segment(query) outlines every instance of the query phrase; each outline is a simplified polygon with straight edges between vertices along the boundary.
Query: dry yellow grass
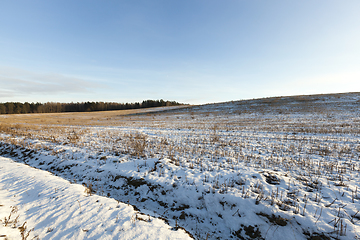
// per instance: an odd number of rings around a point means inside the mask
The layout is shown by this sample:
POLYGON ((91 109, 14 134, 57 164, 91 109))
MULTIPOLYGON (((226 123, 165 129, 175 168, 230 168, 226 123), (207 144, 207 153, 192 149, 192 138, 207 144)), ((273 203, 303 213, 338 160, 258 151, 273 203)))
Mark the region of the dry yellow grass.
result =
POLYGON ((39 125, 72 125, 103 126, 107 126, 122 125, 122 124, 132 120, 132 118, 136 118, 136 114, 142 114, 143 118, 147 113, 151 114, 155 113, 159 111, 164 111, 181 108, 187 107, 189 106, 178 106, 176 107, 166 107, 152 108, 142 109, 122 110, 112 111, 90 112, 82 112, 60 113, 51 113, 29 114, 20 114, 0 115, 0 124, 16 124, 39 125))

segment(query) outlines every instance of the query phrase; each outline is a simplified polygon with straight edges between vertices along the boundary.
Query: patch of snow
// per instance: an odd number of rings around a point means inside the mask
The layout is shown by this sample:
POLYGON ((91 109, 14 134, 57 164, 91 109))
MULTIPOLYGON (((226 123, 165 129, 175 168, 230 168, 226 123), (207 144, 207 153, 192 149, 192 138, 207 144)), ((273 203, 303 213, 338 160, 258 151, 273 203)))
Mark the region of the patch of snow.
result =
POLYGON ((15 162, 8 158, 0 157, 0 217, 2 221, 0 225, 0 236, 9 239, 21 239, 19 228, 25 222, 26 229, 24 235, 30 231, 29 240, 36 236, 40 239, 155 239, 191 239, 182 229, 174 230, 162 220, 142 214, 134 210, 132 206, 117 201, 113 199, 95 195, 88 196, 84 193, 85 187, 78 184, 71 184, 70 182, 45 171, 36 169, 20 163, 15 162), (10 220, 5 227, 5 218, 10 220), (14 206, 16 208, 8 218, 14 206), (19 216, 15 223, 13 221, 19 216))

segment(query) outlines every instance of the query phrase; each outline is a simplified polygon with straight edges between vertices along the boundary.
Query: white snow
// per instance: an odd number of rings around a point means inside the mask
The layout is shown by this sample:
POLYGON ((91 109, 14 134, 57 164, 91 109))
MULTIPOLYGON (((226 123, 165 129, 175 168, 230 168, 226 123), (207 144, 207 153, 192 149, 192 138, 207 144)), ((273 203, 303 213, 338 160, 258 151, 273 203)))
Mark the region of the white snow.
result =
MULTIPOLYGON (((14 128, 14 132, 0 134, 0 154, 31 166, 51 172, 69 181, 93 185, 98 195, 113 197, 84 196, 84 187, 78 184, 77 197, 72 197, 66 206, 71 215, 86 220, 86 225, 92 226, 88 232, 82 231, 83 225, 72 226, 71 218, 65 218, 62 226, 70 226, 70 230, 60 229, 58 233, 70 234, 80 233, 88 237, 101 232, 108 234, 104 238, 125 238, 135 236, 137 228, 131 228, 132 218, 135 214, 133 208, 126 205, 131 211, 124 220, 114 221, 118 213, 110 214, 117 205, 116 200, 136 206, 140 211, 151 216, 152 222, 136 221, 136 225, 141 224, 154 228, 151 224, 159 221, 169 231, 157 235, 162 239, 171 234, 186 234, 180 230, 174 231, 168 229, 177 226, 183 227, 198 239, 252 239, 260 236, 266 239, 307 239, 313 237, 320 239, 359 239, 360 235, 360 162, 360 94, 326 96, 261 99, 201 106, 177 110, 167 114, 132 115, 113 119, 118 124, 110 126, 53 126, 45 125, 14 128), (100 220, 101 224, 94 224, 84 216, 88 208, 92 219, 105 217, 106 221, 100 220), (103 207, 106 201, 112 202, 112 209, 107 211, 103 207), (157 216, 166 218, 170 227, 161 220, 156 220, 157 216), (113 235, 119 225, 123 232, 117 233, 126 235, 113 235), (99 203, 88 199, 101 199, 99 203), (107 233, 105 229, 111 229, 114 233, 107 233)), ((21 213, 19 224, 26 220, 29 228, 38 226, 32 215, 27 216, 21 213)), ((38 187, 29 187, 33 193, 23 198, 36 199, 38 187)), ((46 187, 48 193, 39 195, 59 194, 57 199, 63 199, 61 193, 46 187)), ((11 204, 7 202, 6 212, 1 214, 1 220, 9 213, 11 204)), ((56 227, 49 226, 52 230, 41 237, 56 233, 56 227)), ((5 199, 12 199, 19 193, 10 193, 5 199)), ((37 185, 48 184, 41 177, 37 185)), ((44 226, 42 231, 47 231, 48 226, 44 226)), ((51 205, 50 201, 43 205, 51 205)))
POLYGON ((0 218, 2 222, 0 226, 0 236, 10 239, 21 239, 19 228, 25 222, 27 227, 25 235, 30 231, 29 240, 36 236, 41 239, 159 239, 159 235, 163 239, 191 239, 182 229, 174 230, 162 220, 141 214, 134 210, 132 206, 118 202, 113 199, 94 195, 88 196, 84 191, 84 186, 77 184, 73 184, 48 172, 30 167, 24 164, 17 163, 8 158, 0 157, 0 218), (5 227, 5 218, 8 218, 13 206, 17 209, 11 215, 9 224, 5 227), (19 216, 14 229, 14 219, 19 216))

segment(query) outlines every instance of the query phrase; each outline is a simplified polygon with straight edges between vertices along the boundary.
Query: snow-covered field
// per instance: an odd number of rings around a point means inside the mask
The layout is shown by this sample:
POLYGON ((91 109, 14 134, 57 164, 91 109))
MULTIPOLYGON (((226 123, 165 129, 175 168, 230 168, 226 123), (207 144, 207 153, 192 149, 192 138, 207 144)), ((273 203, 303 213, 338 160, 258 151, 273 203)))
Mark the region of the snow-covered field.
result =
MULTIPOLYGON (((360 235, 359 173, 360 137, 360 93, 347 94, 306 96, 260 99, 190 107, 163 112, 114 117, 94 122, 84 121, 83 125, 47 125, 46 121, 41 125, 33 125, 29 122, 10 125, 2 124, 0 154, 39 169, 49 171, 71 182, 83 184, 88 190, 109 198, 100 198, 116 205, 116 200, 130 205, 153 218, 161 218, 178 231, 164 231, 164 238, 169 234, 200 239, 358 239, 360 235), (190 234, 186 235, 180 228, 186 229, 190 234)), ((103 225, 102 231, 92 226, 93 232, 81 232, 82 225, 68 225, 75 231, 63 230, 69 234, 81 234, 85 238, 93 234, 104 233, 103 238, 123 238, 118 234, 131 234, 127 232, 107 233, 105 229, 124 229, 126 218, 118 225, 114 219, 113 206, 109 213, 90 211, 92 218, 98 217, 103 225)), ((28 228, 34 227, 34 234, 39 224, 39 235, 57 223, 33 221, 31 227, 29 219, 28 228)), ((75 208, 80 206, 75 198, 71 197, 73 202, 69 214, 76 214, 75 208)), ((152 222, 138 221, 146 227, 153 227, 152 222)), ((95 198, 82 196, 84 203, 79 204, 86 209, 86 199, 95 198)), ((155 220, 163 224, 161 229, 167 229, 163 220, 155 220)), ((83 186, 76 196, 84 195, 83 186)), ((99 208, 96 204, 88 209, 99 208)), ((39 184, 45 180, 39 177, 39 184)), ((47 185, 44 191, 50 191, 47 185)))
POLYGON ((160 235, 162 239, 191 239, 182 229, 174 230, 162 220, 145 215, 135 211, 133 207, 110 198, 103 197, 96 195, 87 195, 84 191, 84 186, 77 184, 72 184, 68 181, 53 175, 51 173, 33 168, 21 163, 17 163, 7 158, 0 157, 1 166, 0 185, 0 218, 3 222, 0 226, 0 236, 9 239, 112 239, 158 239, 160 235))

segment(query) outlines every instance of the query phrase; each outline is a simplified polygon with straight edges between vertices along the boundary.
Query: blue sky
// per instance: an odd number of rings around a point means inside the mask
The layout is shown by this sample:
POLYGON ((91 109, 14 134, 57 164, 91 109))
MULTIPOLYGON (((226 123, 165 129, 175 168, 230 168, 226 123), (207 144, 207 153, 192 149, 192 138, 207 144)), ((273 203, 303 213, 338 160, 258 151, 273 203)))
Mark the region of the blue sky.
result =
POLYGON ((86 1, 82 0, 22 1, 0 1, 0 101, 40 102, 101 101, 132 102, 147 99, 163 99, 196 104, 273 96, 360 91, 360 1, 316 0, 288 1, 242 0, 214 1, 182 0, 86 1))

